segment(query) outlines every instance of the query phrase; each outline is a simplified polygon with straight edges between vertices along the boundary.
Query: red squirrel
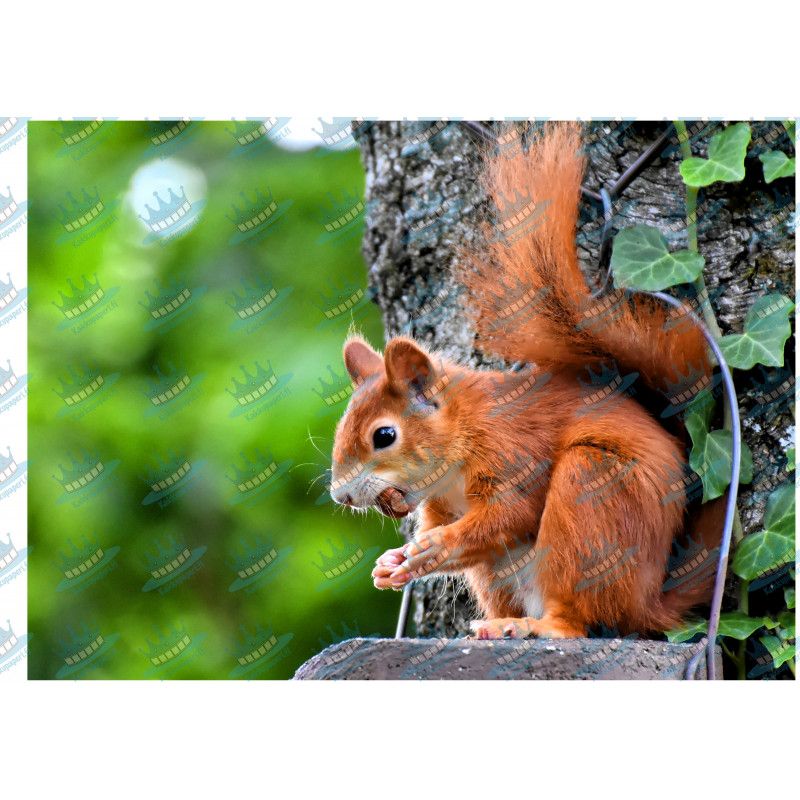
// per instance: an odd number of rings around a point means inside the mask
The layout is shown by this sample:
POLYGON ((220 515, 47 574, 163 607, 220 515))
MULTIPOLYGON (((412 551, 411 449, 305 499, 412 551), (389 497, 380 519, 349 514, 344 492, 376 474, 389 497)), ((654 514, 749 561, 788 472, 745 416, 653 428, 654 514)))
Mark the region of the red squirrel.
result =
POLYGON ((701 330, 686 315, 680 323, 651 297, 615 290, 594 298, 578 264, 575 242, 580 185, 585 166, 577 124, 550 123, 514 154, 487 156, 482 178, 498 218, 486 224, 487 246, 481 251, 463 252, 458 274, 476 331, 475 348, 491 357, 525 365, 522 370, 484 371, 458 365, 404 336, 391 339, 382 355, 356 335, 344 344, 344 362, 355 389, 336 431, 330 492, 335 502, 361 511, 371 507, 394 519, 417 513, 416 531, 411 542, 381 555, 372 574, 376 588, 401 588, 412 579, 447 573, 464 576, 483 618, 471 624, 478 639, 528 636, 581 637, 602 626, 623 635, 665 630, 680 623, 689 609, 710 599, 714 580, 713 555, 721 537, 720 503, 689 506, 686 434, 679 422, 669 430, 648 398, 685 386, 673 404, 691 397, 708 384, 712 369, 701 330), (703 548, 708 564, 690 563, 695 579, 669 589, 670 557, 678 544, 691 554, 703 548))

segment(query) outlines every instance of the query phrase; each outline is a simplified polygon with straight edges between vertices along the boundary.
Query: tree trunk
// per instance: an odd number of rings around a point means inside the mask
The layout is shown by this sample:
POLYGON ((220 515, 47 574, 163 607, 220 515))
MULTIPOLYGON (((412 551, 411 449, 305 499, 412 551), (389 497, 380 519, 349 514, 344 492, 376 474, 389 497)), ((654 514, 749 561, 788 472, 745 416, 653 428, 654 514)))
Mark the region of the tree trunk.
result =
MULTIPOLYGON (((488 208, 485 195, 476 179, 480 147, 464 127, 455 122, 442 126, 433 121, 424 123, 382 122, 363 132, 360 142, 366 173, 367 226, 362 249, 388 337, 406 334, 467 364, 478 366, 490 363, 472 349, 473 335, 460 306, 450 269, 457 260, 456 248, 482 236, 478 228, 488 208)), ((788 211, 794 211, 794 178, 764 184, 761 162, 753 156, 751 146, 742 183, 714 183, 698 197, 698 247, 706 262, 705 278, 713 303, 723 334, 742 332, 745 314, 756 298, 776 290, 794 299, 794 238, 788 211)), ((791 408, 770 415, 749 415, 764 379, 759 368, 748 373, 735 373, 745 440, 754 453, 755 477, 750 486, 741 486, 739 504, 745 536, 760 529, 765 501, 772 487, 785 480, 785 446, 794 429, 791 408)), ((660 227, 672 250, 685 248, 685 188, 679 172, 680 153, 675 136, 662 152, 624 191, 615 212, 613 232, 643 222, 660 227)), ((667 123, 591 123, 586 124, 585 136, 588 164, 583 185, 595 192, 612 184, 667 127, 667 123)), ((416 634, 422 637, 460 636, 468 632, 468 620, 475 617, 468 595, 449 579, 418 582, 414 589, 416 634)), ((591 281, 598 282, 601 205, 582 199, 578 239, 580 261, 591 281)), ((752 123, 754 143, 761 137, 793 156, 789 138, 773 141, 771 137, 784 131, 779 123, 752 123)), ((701 127, 686 123, 700 135, 693 143, 694 154, 706 155, 707 142, 701 127)), ((733 605, 735 587, 730 576, 724 609, 733 605)))

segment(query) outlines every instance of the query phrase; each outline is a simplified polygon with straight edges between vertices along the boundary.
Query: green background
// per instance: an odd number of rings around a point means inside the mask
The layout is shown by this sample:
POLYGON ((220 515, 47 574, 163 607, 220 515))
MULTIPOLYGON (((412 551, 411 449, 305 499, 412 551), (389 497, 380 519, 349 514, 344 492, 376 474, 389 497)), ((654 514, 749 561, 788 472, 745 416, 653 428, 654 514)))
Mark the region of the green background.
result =
MULTIPOLYGON (((346 278, 366 287, 365 267, 360 252, 361 228, 342 241, 322 241, 321 207, 356 189, 363 198, 364 172, 356 147, 340 154, 320 149, 293 153, 269 143, 247 149, 236 143, 233 122, 194 122, 166 145, 152 146, 145 122, 106 122, 83 143, 66 147, 59 123, 34 122, 29 125, 29 373, 29 543, 34 547, 29 560, 29 678, 52 679, 64 665, 59 638, 70 643, 84 622, 108 640, 118 634, 114 649, 81 677, 141 679, 149 667, 147 639, 183 626, 194 644, 169 677, 188 679, 227 678, 236 667, 236 639, 270 625, 282 648, 260 663, 258 678, 289 678, 304 660, 346 633, 393 635, 400 595, 375 591, 369 574, 376 555, 400 542, 399 534, 381 518, 342 515, 323 497, 325 478, 312 483, 327 467, 339 407, 325 416, 319 378, 330 380, 329 365, 342 374, 341 346, 352 318, 345 313, 339 325, 326 326, 318 303, 346 278), (141 191, 159 175, 178 191, 184 180, 187 199, 201 210, 184 232, 165 245, 149 242, 141 191), (198 571, 168 591, 142 591, 150 578, 146 553, 171 536, 182 534, 190 551, 206 546, 198 571), (252 506, 230 503, 239 491, 229 477, 257 447, 279 464, 292 461, 287 480, 252 506), (232 416, 238 405, 229 392, 244 365, 252 375, 257 361, 280 377, 291 374, 286 393, 256 417, 232 416), (268 235, 252 245, 230 242, 236 233, 231 204, 244 205, 240 191, 252 200, 256 188, 291 206, 268 235), (195 376, 204 374, 199 395, 167 418, 150 415, 147 378, 155 379, 154 364, 167 374, 169 362, 195 376), (150 490, 142 478, 169 449, 184 451, 196 474, 185 493, 164 507, 142 504, 150 490), (243 552, 242 539, 252 546, 256 535, 271 541, 283 559, 272 578, 254 592, 232 591, 234 550, 243 552), (80 591, 56 591, 64 577, 60 554, 83 548, 83 534, 107 552, 118 546, 114 569, 80 591), (234 290, 243 295, 242 277, 253 286, 255 275, 278 290, 292 287, 278 314, 264 325, 235 329, 234 290), (81 331, 65 325, 61 298, 95 274, 106 295, 119 286, 111 308, 81 331), (62 413, 61 379, 96 363, 103 377, 120 376, 84 415, 62 413), (108 465, 99 488, 78 506, 64 498, 59 465, 70 467, 68 452, 81 462, 83 447, 108 465), (168 330, 146 329, 149 318, 146 293, 184 277, 193 301, 168 330), (93 195, 95 186, 107 211, 86 228, 89 238, 65 235, 59 204, 69 211, 68 191, 80 201, 84 187, 93 195), (333 553, 327 539, 344 551, 344 536, 365 554, 343 579, 329 581, 315 564, 333 553)), ((369 302, 354 323, 375 345, 383 344, 379 310, 369 302)))

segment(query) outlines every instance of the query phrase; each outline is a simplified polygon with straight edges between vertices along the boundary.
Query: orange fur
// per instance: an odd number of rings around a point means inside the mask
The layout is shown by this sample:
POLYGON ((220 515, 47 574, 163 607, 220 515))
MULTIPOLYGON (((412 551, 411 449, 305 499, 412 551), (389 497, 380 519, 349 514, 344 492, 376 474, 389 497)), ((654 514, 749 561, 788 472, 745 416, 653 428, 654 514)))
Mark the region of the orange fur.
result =
POLYGON ((529 194, 539 211, 538 224, 514 240, 486 228, 490 241, 483 253, 469 253, 459 277, 468 290, 480 349, 490 354, 531 364, 521 372, 475 371, 434 355, 403 336, 390 341, 383 358, 358 338, 345 343, 345 363, 356 386, 347 411, 337 427, 333 458, 333 498, 357 507, 376 505, 389 493, 412 510, 419 506, 419 525, 412 544, 383 554, 373 573, 376 587, 398 586, 429 573, 463 573, 484 616, 475 633, 483 638, 507 635, 580 636, 601 624, 622 634, 660 630, 678 624, 691 606, 709 599, 713 576, 705 576, 686 591, 663 591, 671 549, 689 535, 704 532, 703 544, 710 550, 719 542, 720 502, 689 518, 674 485, 676 472, 687 465, 682 431, 668 432, 638 400, 621 392, 609 402, 594 399, 588 369, 621 377, 636 374, 643 385, 657 391, 693 364, 708 375, 710 368, 702 336, 693 325, 669 326, 666 313, 649 300, 612 293, 594 301, 579 268, 574 243, 578 194, 583 167, 575 125, 552 125, 525 151, 488 161, 483 180, 501 215, 505 203, 529 194), (503 308, 507 290, 534 302, 531 313, 519 315, 519 304, 503 308), (392 428, 398 438, 389 446, 379 448, 372 439, 380 426, 392 428), (595 320, 611 308, 611 321, 603 325, 595 320))

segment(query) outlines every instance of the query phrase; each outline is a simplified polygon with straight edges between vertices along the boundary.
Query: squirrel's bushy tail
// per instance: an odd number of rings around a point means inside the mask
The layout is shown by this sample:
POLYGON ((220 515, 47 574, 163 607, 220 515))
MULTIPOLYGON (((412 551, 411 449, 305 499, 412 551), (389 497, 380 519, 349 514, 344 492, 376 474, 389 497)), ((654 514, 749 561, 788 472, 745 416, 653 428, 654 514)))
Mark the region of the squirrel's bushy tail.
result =
POLYGON ((578 123, 546 123, 542 130, 533 132, 527 146, 511 154, 501 153, 487 157, 482 178, 494 208, 494 223, 486 227, 487 249, 466 253, 459 278, 467 290, 468 306, 478 334, 477 345, 482 352, 513 362, 521 360, 548 367, 585 369, 615 359, 619 371, 635 371, 651 389, 664 390, 665 380, 674 374, 673 383, 680 383, 680 376, 710 374, 703 333, 685 317, 681 320, 650 298, 613 289, 594 299, 579 266, 575 242, 580 186, 585 166, 578 123))

